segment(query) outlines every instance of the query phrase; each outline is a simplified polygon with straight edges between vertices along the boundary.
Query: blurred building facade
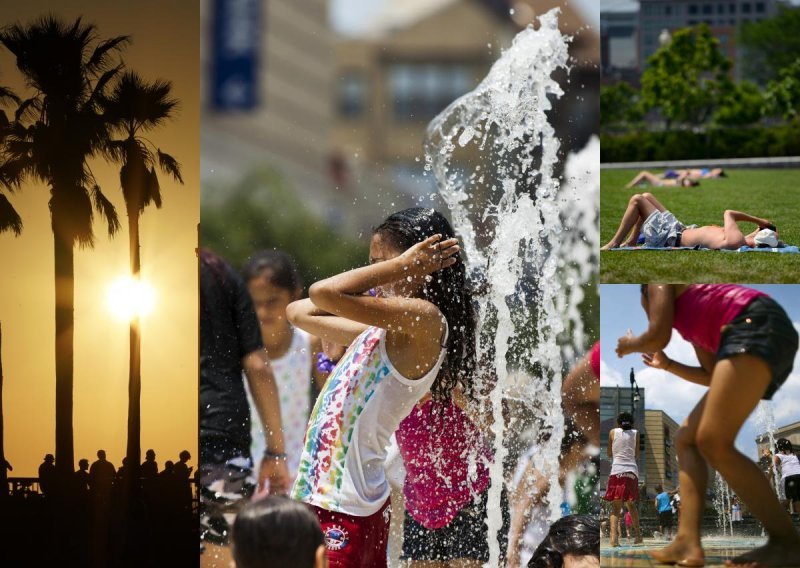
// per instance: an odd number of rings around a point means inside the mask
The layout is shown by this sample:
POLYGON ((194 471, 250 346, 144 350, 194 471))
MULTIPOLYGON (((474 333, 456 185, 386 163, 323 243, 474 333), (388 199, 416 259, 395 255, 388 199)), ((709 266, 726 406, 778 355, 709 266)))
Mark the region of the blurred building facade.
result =
POLYGON ((756 439, 758 457, 755 458, 757 459, 764 455, 765 449, 775 453, 770 440, 776 440, 780 438, 787 438, 792 444, 795 452, 800 451, 800 422, 795 422, 777 428, 772 435, 772 439, 768 433, 760 434, 756 439))
POLYGON ((604 82, 624 80, 635 80, 640 72, 640 66, 638 40, 639 11, 626 11, 624 12, 601 12, 601 70, 604 82))
POLYGON ((647 476, 647 486, 648 494, 655 492, 655 487, 660 484, 665 490, 670 491, 676 488, 678 484, 678 466, 676 450, 674 443, 679 424, 662 410, 653 410, 647 409, 645 413, 645 430, 647 434, 646 454, 647 476))
POLYGON ((552 7, 560 6, 562 32, 574 35, 571 51, 576 63, 569 84, 575 86, 552 114, 565 150, 577 149, 584 145, 599 123, 596 66, 599 61, 599 37, 595 26, 587 29, 587 20, 568 3, 549 0, 532 0, 515 2, 484 0, 388 0, 363 34, 341 40, 336 47, 338 86, 333 143, 336 163, 340 167, 342 183, 371 178, 379 186, 396 186, 402 194, 413 199, 435 190, 431 177, 423 177, 424 159, 422 145, 427 123, 453 101, 476 86, 516 33, 552 7))
POLYGON ((634 428, 639 431, 640 438, 639 479, 639 485, 648 485, 649 464, 648 459, 650 451, 648 450, 649 438, 647 427, 645 404, 645 388, 617 387, 601 387, 600 402, 600 454, 601 462, 599 483, 601 488, 605 488, 607 485, 611 462, 607 455, 608 440, 610 431, 617 427, 617 416, 623 412, 631 412, 634 418, 634 428))

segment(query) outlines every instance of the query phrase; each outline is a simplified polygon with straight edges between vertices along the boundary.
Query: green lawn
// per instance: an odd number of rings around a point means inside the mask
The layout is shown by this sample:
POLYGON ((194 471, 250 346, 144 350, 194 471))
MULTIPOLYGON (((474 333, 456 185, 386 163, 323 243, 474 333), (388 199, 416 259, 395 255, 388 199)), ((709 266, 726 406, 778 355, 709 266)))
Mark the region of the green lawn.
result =
MULTIPOLYGON (((734 209, 771 220, 777 227, 782 240, 793 245, 800 245, 800 170, 770 169, 766 170, 729 170, 729 177, 702 181, 700 186, 691 188, 624 188, 637 172, 629 170, 601 170, 601 246, 610 240, 617 228, 631 195, 648 191, 655 196, 685 224, 721 225, 724 209, 734 209)), ((696 282, 771 283, 800 283, 800 255, 761 253, 729 253, 718 251, 602 251, 601 256, 600 277, 602 283, 696 282)), ((754 228, 751 224, 742 224, 742 229, 749 232, 754 228)))

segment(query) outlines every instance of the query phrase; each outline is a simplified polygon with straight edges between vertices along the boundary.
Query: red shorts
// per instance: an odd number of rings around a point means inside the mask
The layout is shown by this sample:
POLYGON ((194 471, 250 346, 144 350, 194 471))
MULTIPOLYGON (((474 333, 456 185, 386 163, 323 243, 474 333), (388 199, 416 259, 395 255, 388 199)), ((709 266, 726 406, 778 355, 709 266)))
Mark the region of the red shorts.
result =
POLYGON ((311 506, 318 518, 322 529, 330 568, 387 568, 387 549, 391 512, 390 502, 388 499, 380 510, 368 517, 359 517, 331 511, 311 506))
POLYGON ((609 476, 608 484, 606 493, 604 497, 605 501, 637 501, 639 497, 638 483, 638 479, 636 475, 632 473, 628 472, 609 476))

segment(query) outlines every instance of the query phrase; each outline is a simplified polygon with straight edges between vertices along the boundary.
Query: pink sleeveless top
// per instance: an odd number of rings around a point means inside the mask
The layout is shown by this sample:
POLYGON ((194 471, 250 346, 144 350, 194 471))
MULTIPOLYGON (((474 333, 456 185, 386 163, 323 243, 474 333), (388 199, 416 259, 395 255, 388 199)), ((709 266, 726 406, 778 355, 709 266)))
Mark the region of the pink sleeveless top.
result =
POLYGON ((590 353, 590 362, 592 370, 596 378, 599 380, 600 376, 600 343, 598 340, 593 346, 590 353))
POLYGON ((754 289, 731 284, 696 284, 688 286, 682 294, 675 300, 673 326, 685 340, 700 348, 715 354, 719 347, 721 329, 735 318, 753 299, 767 295, 754 289))
POLYGON ((415 408, 401 423, 395 435, 407 471, 403 491, 406 502, 406 509, 413 518, 430 531, 449 525, 463 507, 489 487, 488 465, 491 461, 491 453, 487 441, 461 409, 452 402, 438 403, 429 401, 415 408))

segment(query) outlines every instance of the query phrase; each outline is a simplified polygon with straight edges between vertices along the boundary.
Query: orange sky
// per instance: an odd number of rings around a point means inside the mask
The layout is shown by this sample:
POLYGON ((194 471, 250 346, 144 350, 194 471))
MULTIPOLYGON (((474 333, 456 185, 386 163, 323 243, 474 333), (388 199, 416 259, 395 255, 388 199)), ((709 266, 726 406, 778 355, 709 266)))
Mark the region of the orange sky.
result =
MULTIPOLYGON (((180 106, 176 119, 146 136, 180 162, 185 183, 183 187, 159 172, 164 203, 162 209, 147 209, 140 222, 142 272, 156 290, 156 308, 142 323, 142 451, 153 447, 161 468, 166 458, 175 461, 180 450, 188 448, 197 464, 197 275, 195 251, 199 218, 199 11, 197 0, 170 1, 143 0, 114 3, 84 0, 0 2, 0 26, 27 21, 57 8, 55 15, 71 20, 78 16, 97 25, 101 39, 126 33, 134 39, 123 55, 127 65, 148 79, 170 79, 180 106)), ((53 247, 48 208, 48 187, 31 185, 8 197, 23 219, 24 229, 20 238, 9 232, 0 234, 0 317, 3 339, 5 453, 17 476, 34 476, 45 453, 54 453, 54 304, 53 247)), ((127 223, 118 178, 118 167, 99 162, 91 166, 106 196, 115 204, 123 229, 110 241, 101 221, 95 223, 96 244, 94 250, 75 250, 75 333, 74 430, 75 460, 85 457, 93 461, 98 447, 106 450, 110 461, 119 467, 125 450, 127 410, 128 326, 111 315, 104 300, 109 282, 128 272, 127 223)), ((13 57, 3 47, 0 51, 0 83, 24 95, 13 57)))

